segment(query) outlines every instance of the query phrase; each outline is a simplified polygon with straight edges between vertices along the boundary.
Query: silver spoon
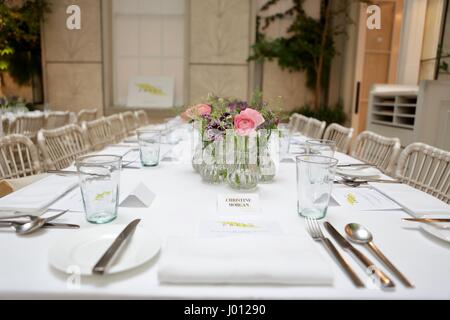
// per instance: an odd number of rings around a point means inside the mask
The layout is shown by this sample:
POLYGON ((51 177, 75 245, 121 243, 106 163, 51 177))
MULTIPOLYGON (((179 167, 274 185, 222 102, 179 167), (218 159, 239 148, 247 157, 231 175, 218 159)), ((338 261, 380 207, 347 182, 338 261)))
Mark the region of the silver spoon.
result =
POLYGON ((17 222, 13 222, 5 223, 4 227, 5 226, 14 228, 16 232, 16 233, 20 235, 24 235, 32 233, 41 228, 46 223, 45 219, 39 218, 38 218, 22 224, 17 222))
POLYGON ((374 253, 389 269, 397 276, 406 287, 413 288, 414 286, 389 260, 372 241, 373 237, 369 230, 363 226, 359 224, 355 223, 351 223, 346 225, 345 230, 346 233, 353 242, 365 245, 368 249, 374 253))

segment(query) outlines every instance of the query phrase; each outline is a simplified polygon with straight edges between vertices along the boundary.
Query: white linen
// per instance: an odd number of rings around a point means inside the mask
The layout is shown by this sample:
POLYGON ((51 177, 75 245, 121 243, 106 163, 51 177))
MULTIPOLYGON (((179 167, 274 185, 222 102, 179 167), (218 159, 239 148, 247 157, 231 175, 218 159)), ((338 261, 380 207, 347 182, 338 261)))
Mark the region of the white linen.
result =
POLYGON ((395 201, 402 206, 412 215, 417 217, 428 214, 443 213, 450 213, 450 205, 449 205, 434 197, 424 192, 405 184, 369 183, 372 187, 391 199, 395 201))
POLYGON ((12 211, 26 213, 36 212, 44 209, 64 194, 78 185, 78 177, 71 177, 65 176, 51 175, 36 182, 0 199, 0 211, 12 211))
MULTIPOLYGON (((367 227, 375 235, 377 244, 390 259, 394 260, 396 266, 414 282, 416 288, 412 290, 398 284, 394 290, 378 290, 365 275, 365 271, 352 259, 336 245, 363 281, 368 281, 367 289, 356 288, 320 242, 312 244, 328 260, 334 273, 333 286, 237 285, 167 285, 158 281, 159 257, 131 272, 124 272, 113 276, 84 278, 78 283, 75 277, 70 277, 53 269, 49 265, 45 251, 70 231, 63 229, 44 230, 31 237, 16 237, 11 230, 0 231, 0 249, 4 258, 0 264, 1 283, 0 288, 0 298, 5 299, 235 299, 411 299, 450 299, 450 274, 448 270, 450 259, 448 244, 415 228, 405 228, 401 218, 410 217, 402 210, 361 212, 337 206, 329 207, 326 218, 343 234, 345 225, 351 222, 357 222, 367 227)), ((157 167, 139 170, 125 169, 121 174, 121 184, 143 180, 151 190, 157 191, 158 197, 151 208, 119 208, 119 215, 110 225, 126 224, 137 218, 143 219, 139 226, 151 233, 156 225, 163 239, 175 236, 198 236, 199 222, 218 217, 215 211, 217 194, 229 193, 230 189, 226 184, 212 186, 204 183, 192 169, 189 139, 179 145, 184 147, 183 158, 178 162, 163 162, 157 167)), ((284 234, 301 234, 306 228, 304 220, 297 215, 295 164, 281 164, 274 183, 260 184, 257 190, 262 202, 261 220, 278 222, 284 234)), ((98 227, 87 222, 83 214, 76 212, 69 212, 59 219, 63 222, 80 224, 82 230, 98 227)))
POLYGON ((224 283, 255 284, 311 285, 333 285, 333 274, 329 266, 309 240, 304 237, 292 236, 268 236, 242 235, 216 238, 198 237, 169 237, 163 249, 158 272, 158 280, 163 283, 191 283, 214 284, 224 283))

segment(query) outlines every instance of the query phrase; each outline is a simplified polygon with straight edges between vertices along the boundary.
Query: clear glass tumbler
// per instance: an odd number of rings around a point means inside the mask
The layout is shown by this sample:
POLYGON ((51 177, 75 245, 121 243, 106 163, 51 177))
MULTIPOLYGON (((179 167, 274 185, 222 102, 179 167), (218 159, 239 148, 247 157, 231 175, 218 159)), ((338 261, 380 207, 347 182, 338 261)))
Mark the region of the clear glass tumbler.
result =
POLYGON ((79 177, 81 192, 87 221, 97 224, 107 223, 113 220, 117 217, 117 212, 119 197, 120 174, 122 163, 122 157, 111 155, 95 155, 78 158, 76 164, 79 177))
POLYGON ((157 130, 147 130, 143 129, 141 130, 137 130, 138 141, 140 149, 140 157, 142 165, 152 167, 159 165, 160 154, 161 136, 161 131, 157 130))
POLYGON ((333 158, 317 155, 302 155, 296 157, 297 173, 298 214, 304 217, 309 217, 317 219, 325 218, 331 194, 335 173, 336 167, 338 160, 333 158))
POLYGON ((318 139, 316 140, 307 140, 305 145, 306 145, 309 154, 326 156, 329 157, 333 158, 335 154, 336 148, 336 142, 331 140, 318 139))

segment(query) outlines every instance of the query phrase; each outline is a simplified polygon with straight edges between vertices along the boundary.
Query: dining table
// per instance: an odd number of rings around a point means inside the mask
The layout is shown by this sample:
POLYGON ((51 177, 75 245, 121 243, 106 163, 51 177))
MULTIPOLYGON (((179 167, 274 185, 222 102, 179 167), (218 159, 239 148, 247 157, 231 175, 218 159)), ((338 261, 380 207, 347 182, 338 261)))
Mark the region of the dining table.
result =
MULTIPOLYGON (((19 236, 10 230, 0 229, 0 299, 257 299, 324 299, 328 300, 367 299, 450 299, 450 244, 425 232, 415 223, 407 223, 401 219, 411 216, 402 209, 361 211, 343 207, 332 201, 323 221, 329 221, 343 236, 345 226, 349 223, 359 223, 370 230, 378 247, 414 284, 414 288, 406 288, 397 279, 395 288, 383 289, 372 285, 365 272, 350 255, 337 244, 323 227, 323 232, 332 240, 338 250, 349 262, 358 275, 367 286, 357 289, 321 243, 314 242, 314 247, 332 269, 333 285, 221 284, 169 284, 161 282, 158 277, 158 268, 164 249, 164 244, 160 253, 139 267, 121 273, 78 277, 57 270, 50 265, 48 257, 51 246, 62 241, 66 235, 101 226, 87 222, 83 212, 69 212, 58 218, 58 222, 80 225, 80 230, 52 229, 42 229, 28 236, 19 236)), ((156 196, 149 207, 118 207, 118 217, 108 225, 124 225, 136 219, 141 219, 140 227, 149 232, 157 232, 164 243, 169 237, 195 236, 199 234, 199 226, 204 220, 217 218, 217 195, 238 193, 226 184, 209 184, 202 181, 201 176, 193 170, 191 162, 192 146, 191 132, 188 125, 181 125, 174 129, 180 138, 176 143, 171 144, 170 150, 156 167, 123 167, 120 176, 120 183, 125 189, 139 181, 145 184, 156 196)), ((278 164, 276 178, 270 183, 260 183, 255 191, 247 192, 259 195, 261 209, 258 218, 274 221, 280 226, 281 233, 287 235, 307 234, 305 220, 297 212, 296 165, 294 161, 282 161, 278 164)), ((348 155, 336 153, 340 163, 359 162, 348 155)), ((353 244, 380 266, 379 261, 364 247, 353 244)), ((343 188, 341 184, 335 184, 332 188, 343 188)), ((388 275, 395 279, 394 275, 387 270, 388 275)))

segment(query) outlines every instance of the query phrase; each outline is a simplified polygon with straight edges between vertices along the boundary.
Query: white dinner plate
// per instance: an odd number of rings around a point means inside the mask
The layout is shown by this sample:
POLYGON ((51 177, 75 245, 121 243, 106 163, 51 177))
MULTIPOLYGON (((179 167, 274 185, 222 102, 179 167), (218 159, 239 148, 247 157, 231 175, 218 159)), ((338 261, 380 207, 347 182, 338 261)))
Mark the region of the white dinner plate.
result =
MULTIPOLYGON (((71 233, 55 242, 49 251, 49 262, 55 268, 63 272, 69 273, 73 273, 75 268, 80 271, 80 275, 92 275, 92 269, 114 240, 127 225, 117 225, 97 226, 71 233)), ((155 232, 141 227, 137 227, 134 233, 111 263, 106 273, 111 274, 121 272, 135 268, 150 260, 159 252, 161 245, 161 239, 155 232)))
MULTIPOLYGON (((419 223, 421 229, 422 229, 426 232, 447 242, 450 242, 450 223, 419 223)), ((431 215, 421 216, 421 218, 450 218, 450 215, 440 214, 433 214, 435 215, 431 215)))
POLYGON ((360 168, 356 167, 347 167, 343 168, 338 168, 336 169, 336 173, 342 176, 353 177, 358 178, 376 178, 380 176, 381 172, 377 169, 373 167, 360 168))

